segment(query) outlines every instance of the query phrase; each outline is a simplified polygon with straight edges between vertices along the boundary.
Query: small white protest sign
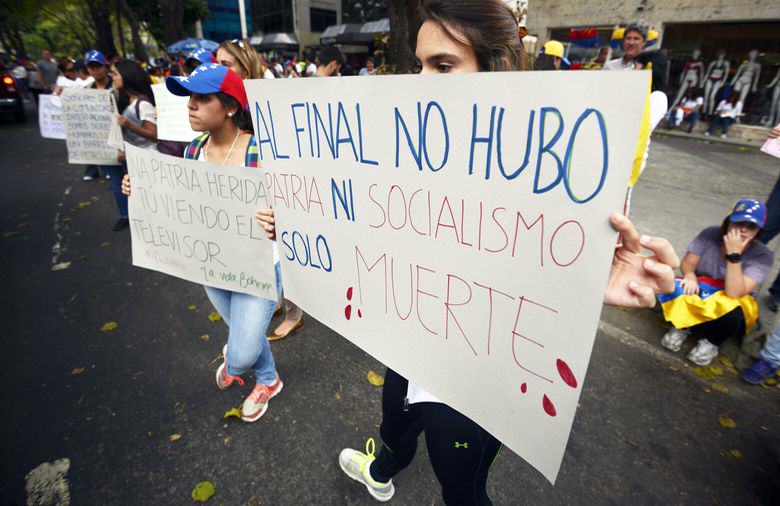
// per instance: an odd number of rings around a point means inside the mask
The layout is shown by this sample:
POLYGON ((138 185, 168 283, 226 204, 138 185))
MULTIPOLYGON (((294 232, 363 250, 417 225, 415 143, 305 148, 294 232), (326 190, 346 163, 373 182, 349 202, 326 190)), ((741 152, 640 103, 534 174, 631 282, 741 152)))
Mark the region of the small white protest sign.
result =
POLYGON ((42 137, 46 138, 63 140, 66 139, 65 129, 63 121, 63 114, 60 97, 56 95, 39 95, 39 121, 40 133, 42 137))
POLYGON ((189 142, 202 134, 191 129, 189 121, 189 112, 187 106, 189 98, 175 95, 169 92, 164 83, 151 85, 153 92, 156 105, 157 117, 157 125, 158 139, 185 142, 189 142))
POLYGON ((273 245, 255 218, 256 210, 268 207, 261 172, 258 168, 225 166, 174 157, 126 144, 125 151, 132 190, 129 200, 133 265, 158 271, 201 284, 250 294, 277 301, 275 269, 273 259, 273 245))
POLYGON ((97 89, 85 89, 70 87, 63 90, 61 97, 69 164, 121 165, 117 158, 117 150, 120 146, 117 141, 121 138, 121 131, 116 119, 117 113, 111 90, 97 89))
POLYGON ((623 207, 649 81, 649 72, 506 72, 448 75, 312 79, 246 82, 269 200, 275 210, 285 295, 313 316, 396 371, 481 425, 553 481, 558 474, 580 395, 600 315, 616 239, 608 217, 623 207))

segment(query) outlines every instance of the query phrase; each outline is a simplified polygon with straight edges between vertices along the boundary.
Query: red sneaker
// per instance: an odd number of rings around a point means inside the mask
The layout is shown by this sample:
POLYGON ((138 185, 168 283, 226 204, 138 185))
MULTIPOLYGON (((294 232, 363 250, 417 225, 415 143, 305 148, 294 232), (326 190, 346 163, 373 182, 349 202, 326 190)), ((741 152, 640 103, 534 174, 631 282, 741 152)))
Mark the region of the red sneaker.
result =
POLYGON ((243 386, 244 382, 240 376, 233 376, 227 373, 226 365, 226 359, 227 345, 225 345, 222 352, 223 360, 216 372, 216 384, 220 390, 224 390, 230 387, 234 381, 238 383, 238 384, 243 386))
POLYGON ((248 422, 253 422, 259 419, 267 411, 269 400, 278 394, 283 389, 283 384, 278 374, 273 384, 269 385, 263 385, 257 384, 251 393, 245 400, 242 407, 242 420, 248 422))

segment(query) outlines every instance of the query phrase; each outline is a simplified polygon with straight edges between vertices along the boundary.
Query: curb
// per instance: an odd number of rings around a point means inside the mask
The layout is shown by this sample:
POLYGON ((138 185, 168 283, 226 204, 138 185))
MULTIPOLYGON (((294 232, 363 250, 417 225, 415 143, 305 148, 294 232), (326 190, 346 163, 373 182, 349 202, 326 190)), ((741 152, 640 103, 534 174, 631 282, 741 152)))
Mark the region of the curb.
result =
POLYGON ((659 138, 672 137, 682 138, 704 142, 737 146, 737 147, 754 148, 760 148, 763 143, 751 142, 727 138, 724 139, 717 135, 710 136, 706 136, 702 134, 690 134, 685 132, 672 130, 657 130, 653 133, 653 137, 659 138))

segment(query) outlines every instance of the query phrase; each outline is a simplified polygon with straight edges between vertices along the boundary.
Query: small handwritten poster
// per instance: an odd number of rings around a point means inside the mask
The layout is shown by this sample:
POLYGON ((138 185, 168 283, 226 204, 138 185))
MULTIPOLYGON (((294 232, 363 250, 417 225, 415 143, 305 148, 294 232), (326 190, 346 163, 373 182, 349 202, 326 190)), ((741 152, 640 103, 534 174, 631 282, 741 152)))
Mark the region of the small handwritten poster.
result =
POLYGON ((117 158, 117 151, 121 146, 121 130, 117 122, 117 108, 110 90, 85 89, 70 87, 63 90, 61 98, 69 163, 76 164, 119 165, 117 158))

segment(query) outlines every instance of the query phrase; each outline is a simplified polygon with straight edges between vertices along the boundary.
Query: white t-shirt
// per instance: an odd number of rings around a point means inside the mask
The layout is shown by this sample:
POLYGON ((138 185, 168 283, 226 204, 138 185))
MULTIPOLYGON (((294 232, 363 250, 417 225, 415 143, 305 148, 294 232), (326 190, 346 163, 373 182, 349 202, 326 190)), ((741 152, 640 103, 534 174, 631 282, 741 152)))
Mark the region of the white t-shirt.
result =
POLYGON ((83 88, 87 88, 93 84, 95 80, 92 76, 90 76, 86 79, 82 79, 78 76, 75 81, 78 85, 79 86, 83 88))
POLYGON ((620 58, 614 59, 606 62, 603 67, 603 70, 613 71, 616 70, 634 70, 634 62, 630 61, 629 63, 625 63, 624 59, 622 57, 620 58))
POLYGON ((683 103, 683 108, 693 110, 698 108, 702 106, 704 102, 704 101, 703 97, 699 97, 697 98, 688 100, 683 103))
POLYGON ((59 75, 56 80, 55 84, 64 88, 74 87, 78 87, 79 86, 77 82, 75 80, 71 80, 62 75, 59 75))
POLYGON ((314 76, 315 75, 317 71, 317 67, 314 63, 310 63, 306 68, 306 74, 310 76, 314 76))
POLYGON ((264 72, 263 78, 266 79, 274 79, 275 77, 275 76, 271 70, 267 68, 266 68, 264 72))
POLYGON ((735 118, 741 114, 743 105, 741 101, 737 101, 736 106, 725 100, 722 100, 718 105, 716 111, 720 117, 724 117, 735 118))
MULTIPOLYGON (((155 111, 155 106, 146 100, 139 101, 135 99, 129 103, 129 104, 122 114, 129 121, 140 126, 146 121, 156 124, 155 111)), ((133 145, 139 147, 152 151, 157 151, 157 142, 146 138, 132 131, 128 127, 122 128, 124 140, 133 145)))

